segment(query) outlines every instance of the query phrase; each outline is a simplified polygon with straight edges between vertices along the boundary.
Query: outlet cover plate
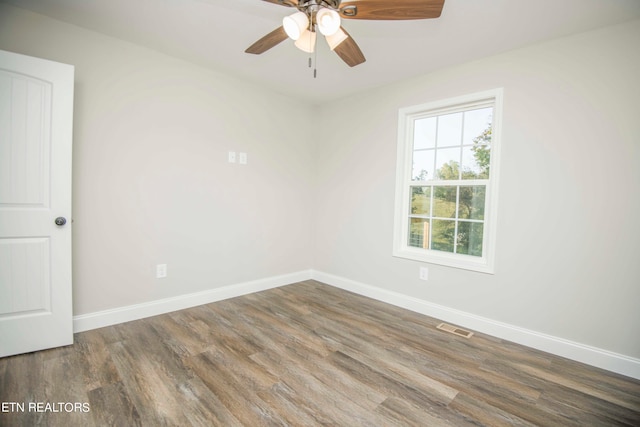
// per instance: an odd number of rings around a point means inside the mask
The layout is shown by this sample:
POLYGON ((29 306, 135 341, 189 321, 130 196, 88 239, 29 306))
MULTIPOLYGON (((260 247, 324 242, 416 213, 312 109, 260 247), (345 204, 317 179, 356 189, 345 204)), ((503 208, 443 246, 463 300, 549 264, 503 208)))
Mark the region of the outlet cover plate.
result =
POLYGON ((167 276, 167 265, 165 264, 157 264, 156 267, 156 278, 160 279, 161 278, 166 278, 167 276))

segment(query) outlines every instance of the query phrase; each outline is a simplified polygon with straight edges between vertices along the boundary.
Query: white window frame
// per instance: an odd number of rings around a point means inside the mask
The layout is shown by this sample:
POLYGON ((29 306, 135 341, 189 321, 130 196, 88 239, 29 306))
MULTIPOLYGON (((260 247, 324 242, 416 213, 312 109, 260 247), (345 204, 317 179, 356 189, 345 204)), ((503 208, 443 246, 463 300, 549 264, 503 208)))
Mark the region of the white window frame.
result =
MULTIPOLYGON (((490 90, 399 109, 398 125, 395 214, 394 223, 393 256, 423 262, 493 274, 494 270, 496 238, 501 128, 503 105, 503 88, 490 90), (415 120, 472 109, 475 107, 492 105, 494 109, 492 121, 490 175, 486 188, 483 237, 483 249, 481 257, 408 246, 410 209, 411 201, 411 186, 416 184, 412 181, 413 161, 413 137, 415 120)), ((457 181, 466 185, 472 184, 473 180, 457 181)))

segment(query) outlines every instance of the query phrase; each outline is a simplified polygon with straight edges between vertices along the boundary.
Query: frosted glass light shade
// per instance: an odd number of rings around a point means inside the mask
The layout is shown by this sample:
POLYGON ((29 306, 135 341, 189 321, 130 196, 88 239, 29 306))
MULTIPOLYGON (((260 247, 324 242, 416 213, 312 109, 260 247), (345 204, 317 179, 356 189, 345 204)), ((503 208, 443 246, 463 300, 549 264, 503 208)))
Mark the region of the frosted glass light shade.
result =
POLYGON ((330 36, 326 36, 325 38, 329 46, 332 51, 339 45, 348 38, 347 34, 340 28, 337 29, 339 30, 334 33, 334 34, 330 36))
POLYGON ((295 41, 295 46, 301 50, 308 53, 313 53, 315 48, 316 40, 316 33, 308 30, 305 30, 300 36, 296 42, 295 41))
POLYGON ((298 40, 302 33, 308 28, 309 22, 308 18, 306 14, 302 12, 297 12, 289 16, 283 17, 283 26, 286 33, 290 38, 294 40, 298 40))
POLYGON ((340 28, 341 20, 339 14, 335 11, 331 9, 325 8, 320 8, 316 15, 316 21, 318 25, 319 30, 323 35, 328 36, 335 34, 340 28))

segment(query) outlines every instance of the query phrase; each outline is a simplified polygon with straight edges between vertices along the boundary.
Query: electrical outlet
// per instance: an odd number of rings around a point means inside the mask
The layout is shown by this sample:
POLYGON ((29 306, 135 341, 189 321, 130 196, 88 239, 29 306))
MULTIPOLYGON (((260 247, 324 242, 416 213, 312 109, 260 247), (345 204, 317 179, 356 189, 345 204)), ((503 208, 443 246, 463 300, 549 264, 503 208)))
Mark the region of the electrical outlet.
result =
POLYGON ((240 152, 239 155, 239 164, 244 165, 248 164, 247 163, 247 153, 243 152, 240 152))
POLYGON ((166 278, 167 276, 167 264, 157 264, 156 267, 156 278, 166 278))
POLYGON ((420 267, 419 274, 419 278, 422 280, 427 281, 428 279, 428 268, 426 267, 420 267))

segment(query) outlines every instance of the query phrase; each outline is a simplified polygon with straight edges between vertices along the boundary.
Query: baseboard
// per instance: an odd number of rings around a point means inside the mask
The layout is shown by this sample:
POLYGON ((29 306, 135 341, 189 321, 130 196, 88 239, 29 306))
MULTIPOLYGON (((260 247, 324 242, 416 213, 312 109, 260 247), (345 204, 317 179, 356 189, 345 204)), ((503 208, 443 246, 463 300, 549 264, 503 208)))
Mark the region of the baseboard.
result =
POLYGON ((640 359, 630 357, 616 353, 497 321, 416 298, 334 275, 313 270, 306 270, 298 272, 246 282, 179 296, 97 312, 74 316, 74 332, 81 332, 144 318, 278 287, 306 280, 313 279, 333 286, 432 317, 499 338, 518 343, 533 348, 634 378, 640 379, 640 359))
POLYGON ((640 359, 630 357, 609 351, 519 327, 419 299, 398 293, 330 274, 312 270, 312 278, 320 282, 426 315, 476 331, 580 362, 640 380, 640 359))
POLYGON ((293 283, 311 279, 311 269, 298 272, 251 281, 184 295, 127 306, 97 312, 73 316, 74 332, 81 332, 166 313, 248 294, 282 286, 293 283))

